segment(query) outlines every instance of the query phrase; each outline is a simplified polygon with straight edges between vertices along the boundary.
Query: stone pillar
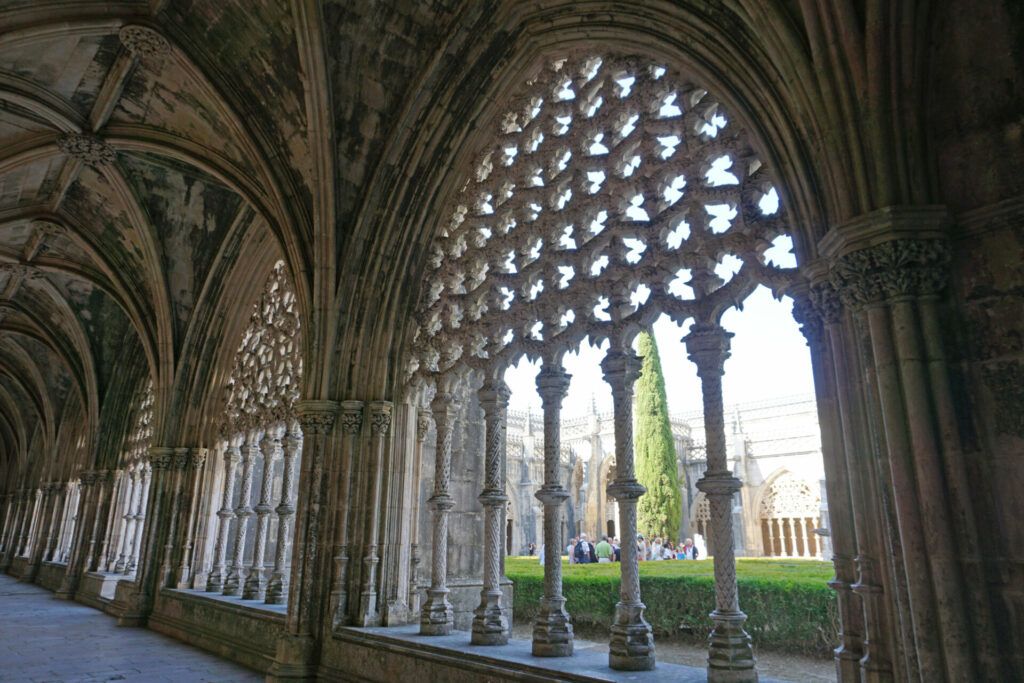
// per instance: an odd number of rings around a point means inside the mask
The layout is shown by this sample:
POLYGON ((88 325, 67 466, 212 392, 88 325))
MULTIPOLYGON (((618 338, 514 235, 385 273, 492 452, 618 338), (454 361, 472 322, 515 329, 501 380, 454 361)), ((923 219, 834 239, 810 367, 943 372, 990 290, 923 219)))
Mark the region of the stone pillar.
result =
POLYGON ((267 588, 265 602, 269 604, 284 604, 288 594, 289 570, 287 562, 291 538, 290 531, 292 527, 291 522, 295 509, 291 499, 291 489, 293 485, 296 461, 301 455, 303 439, 297 423, 290 420, 283 442, 283 459, 284 457, 280 503, 274 510, 278 517, 278 533, 275 549, 275 563, 267 588))
POLYGON ((263 466, 260 491, 260 501, 255 510, 257 521, 254 551, 252 561, 242 594, 242 598, 248 600, 265 600, 267 583, 264 567, 267 539, 269 528, 269 517, 273 510, 271 504, 274 469, 281 447, 280 434, 276 425, 265 431, 260 443, 263 466))
POLYGON ((217 513, 219 523, 214 548, 214 557, 211 571, 207 579, 206 592, 221 592, 224 588, 225 578, 227 574, 226 560, 227 546, 231 520, 235 517, 232 503, 237 467, 240 460, 240 448, 230 441, 224 450, 223 459, 225 471, 221 500, 221 507, 217 513))
POLYGON ((337 402, 326 400, 304 400, 296 403, 305 443, 301 466, 300 489, 304 494, 299 496, 296 517, 295 543, 290 579, 286 633, 278 641, 276 657, 268 675, 271 679, 315 677, 315 634, 319 630, 321 603, 318 591, 322 577, 321 548, 325 540, 323 536, 326 493, 324 466, 331 436, 339 407, 337 402))
POLYGON ((510 627, 507 610, 503 604, 503 594, 500 581, 505 547, 504 510, 507 503, 505 461, 507 414, 510 392, 504 380, 491 378, 484 385, 479 394, 480 404, 485 414, 485 474, 483 490, 478 499, 484 509, 484 572, 480 603, 474 612, 472 627, 471 643, 478 645, 503 645, 509 643, 510 627))
POLYGON ((455 379, 447 377, 439 380, 437 391, 431 405, 437 433, 433 496, 428 501, 433 513, 432 562, 431 585, 427 590, 427 598, 422 607, 419 632, 424 635, 446 635, 451 632, 454 622, 453 608, 448 599, 449 590, 447 584, 448 514, 455 505, 449 491, 451 469, 452 441, 458 405, 453 392, 455 379))
POLYGON ((149 498, 153 467, 150 463, 140 460, 141 472, 139 486, 140 492, 139 501, 133 518, 134 522, 133 530, 134 534, 131 544, 131 553, 125 571, 125 575, 132 575, 136 573, 141 555, 143 538, 149 498))
POLYGON ((537 377, 537 385, 544 411, 544 483, 534 496, 543 504, 544 554, 544 594, 540 602, 540 609, 533 626, 532 649, 533 656, 571 656, 573 651, 573 630, 562 593, 562 576, 561 563, 563 506, 570 493, 560 483, 560 435, 561 405, 570 385, 570 375, 564 372, 560 365, 546 360, 537 377))
POLYGON ((652 670, 655 665, 655 652, 652 628, 645 620, 643 614, 645 607, 641 599, 636 539, 637 535, 637 501, 647 490, 636 480, 634 463, 633 408, 634 385, 641 373, 642 359, 629 351, 610 351, 601 364, 605 379, 611 387, 613 396, 616 461, 616 477, 609 485, 606 493, 617 502, 621 524, 621 566, 620 599, 616 606, 614 621, 611 630, 609 665, 613 669, 631 671, 652 670))
POLYGON ((392 406, 389 402, 375 401, 370 403, 371 441, 369 452, 369 459, 366 464, 370 486, 367 519, 364 533, 365 543, 365 553, 363 559, 362 584, 358 620, 360 626, 370 626, 378 624, 380 620, 378 608, 377 571, 380 562, 379 551, 379 527, 383 473, 384 451, 390 430, 392 406))
POLYGON ((17 556, 21 557, 23 556, 27 557, 32 535, 32 530, 36 523, 37 510, 39 505, 40 491, 36 488, 29 491, 25 517, 22 524, 20 536, 17 547, 17 556))
POLYGON ((774 518, 768 518, 766 522, 768 542, 765 552, 765 556, 775 556, 775 545, 774 518))
POLYGON ((224 583, 223 594, 229 596, 242 596, 245 569, 244 556, 250 518, 254 513, 251 503, 253 474, 252 468, 255 457, 258 452, 259 433, 255 428, 248 432, 245 443, 241 446, 241 480, 238 504, 234 511, 234 517, 236 521, 236 530, 230 566, 224 583))
POLYGON ((103 515, 103 532, 101 536, 101 542, 94 563, 93 571, 103 572, 107 569, 111 554, 115 552, 114 546, 116 541, 117 518, 119 511, 121 496, 124 486, 125 474, 123 470, 115 470, 111 472, 112 480, 105 505, 105 511, 103 515))
POLYGON ((709 498, 710 523, 715 545, 714 563, 716 598, 716 608, 710 615, 714 624, 709 640, 708 681, 725 681, 738 683, 756 682, 758 678, 750 638, 742 627, 747 617, 739 608, 731 515, 733 496, 741 489, 742 483, 728 471, 723 410, 722 381, 725 360, 729 357, 729 340, 732 335, 716 323, 694 323, 690 332, 684 339, 689 357, 696 365, 702 388, 707 457, 707 469, 695 486, 709 498))
POLYGON ((88 539, 91 526, 89 522, 94 505, 93 500, 99 473, 91 471, 82 471, 80 475, 80 494, 78 502, 77 517, 78 521, 72 541, 68 561, 68 565, 62 582, 54 596, 60 599, 72 599, 76 593, 83 563, 87 552, 88 539))
POLYGON ((128 468, 115 471, 115 483, 112 493, 112 500, 104 543, 105 551, 101 557, 99 570, 103 572, 112 572, 117 562, 122 544, 124 532, 124 522, 123 517, 131 484, 128 468))
POLYGON ((410 576, 408 601, 410 614, 418 614, 421 608, 420 603, 421 570, 420 566, 422 561, 420 543, 420 514, 421 508, 419 492, 419 481, 422 475, 422 458, 424 446, 432 419, 430 411, 420 408, 417 412, 416 443, 415 462, 413 472, 414 492, 411 523, 412 537, 410 557, 410 576))
POLYGON ((22 577, 23 581, 31 582, 35 580, 47 546, 52 522, 56 484, 45 483, 40 485, 41 497, 39 516, 39 523, 32 544, 32 550, 30 560, 26 571, 22 577))
POLYGON ((67 508, 68 500, 68 488, 66 483, 54 483, 55 488, 54 493, 56 499, 53 510, 53 520, 48 538, 44 556, 44 561, 56 561, 59 551, 58 546, 59 538, 67 508))
POLYGON ((200 492, 203 469, 208 456, 208 449, 199 447, 191 449, 189 463, 189 475, 186 488, 187 496, 186 504, 189 511, 180 548, 181 558, 178 568, 176 586, 180 589, 188 588, 192 580, 193 546, 193 541, 197 519, 201 505, 200 492))
POLYGON ((335 542, 334 579, 330 604, 332 609, 332 629, 349 624, 348 602, 349 541, 350 537, 349 518, 353 502, 351 482, 355 459, 358 452, 359 438, 363 420, 363 401, 341 401, 340 426, 343 434, 341 460, 341 481, 335 508, 335 542))
POLYGON ((110 502, 110 490, 113 479, 110 470, 97 471, 96 489, 89 527, 89 541, 82 570, 86 572, 94 571, 98 568, 99 560, 99 555, 102 539, 105 535, 105 524, 110 502))
POLYGON ((129 563, 134 536, 134 518, 141 493, 140 483, 141 479, 141 464, 135 463, 128 468, 128 488, 126 494, 127 501, 125 507, 122 521, 121 532, 120 548, 117 560, 113 568, 115 572, 124 573, 129 563))
POLYGON ((877 417, 876 426, 887 491, 895 511, 897 551, 890 558, 905 568, 896 575, 907 582, 896 593, 900 612, 908 612, 900 622, 912 625, 912 636, 905 635, 908 669, 916 669, 928 680, 996 679, 1002 675, 1002 654, 991 613, 991 599, 980 561, 972 495, 966 488, 965 460, 953 395, 938 302, 946 283, 950 254, 945 235, 948 218, 942 207, 888 207, 835 230, 823 244, 823 254, 834 257, 830 277, 843 302, 863 324, 862 352, 872 380, 868 396, 877 417))

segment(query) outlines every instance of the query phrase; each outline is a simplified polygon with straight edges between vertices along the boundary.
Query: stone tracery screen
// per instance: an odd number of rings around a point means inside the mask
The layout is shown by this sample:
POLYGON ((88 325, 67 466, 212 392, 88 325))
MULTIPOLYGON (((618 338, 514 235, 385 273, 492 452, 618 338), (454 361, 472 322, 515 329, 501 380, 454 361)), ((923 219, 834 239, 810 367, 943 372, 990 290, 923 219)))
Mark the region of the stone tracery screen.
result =
POLYGON ((717 99, 682 75, 643 58, 581 55, 547 62, 528 80, 495 127, 493 141, 480 152, 433 245, 419 308, 410 373, 441 374, 460 361, 472 367, 513 364, 522 354, 537 359, 544 350, 572 350, 587 336, 593 344, 608 338, 629 340, 664 313, 681 325, 689 318, 712 323, 763 283, 777 292, 793 277, 793 271, 771 263, 764 254, 786 230, 779 199, 764 164, 753 152, 739 123, 730 119, 717 99))

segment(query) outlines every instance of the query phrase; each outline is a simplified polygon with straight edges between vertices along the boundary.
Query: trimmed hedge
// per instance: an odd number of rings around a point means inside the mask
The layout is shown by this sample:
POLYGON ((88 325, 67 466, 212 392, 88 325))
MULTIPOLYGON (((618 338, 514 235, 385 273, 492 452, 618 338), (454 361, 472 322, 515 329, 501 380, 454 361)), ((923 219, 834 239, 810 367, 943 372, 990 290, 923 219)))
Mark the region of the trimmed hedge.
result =
MULTIPOLYGON (((758 648, 827 658, 838 641, 838 616, 834 592, 826 585, 833 575, 831 564, 823 562, 756 559, 739 559, 737 565, 741 609, 749 616, 745 627, 758 648)), ((640 564, 642 598, 647 607, 645 615, 658 637, 670 636, 700 642, 706 640, 712 625, 708 616, 714 607, 713 565, 711 560, 644 562, 640 564)), ((570 565, 563 563, 563 591, 567 600, 566 608, 577 627, 607 632, 612 620, 619 591, 619 564, 570 565)), ((514 618, 517 623, 528 623, 536 616, 543 591, 543 569, 535 557, 507 558, 506 574, 514 583, 514 618)))

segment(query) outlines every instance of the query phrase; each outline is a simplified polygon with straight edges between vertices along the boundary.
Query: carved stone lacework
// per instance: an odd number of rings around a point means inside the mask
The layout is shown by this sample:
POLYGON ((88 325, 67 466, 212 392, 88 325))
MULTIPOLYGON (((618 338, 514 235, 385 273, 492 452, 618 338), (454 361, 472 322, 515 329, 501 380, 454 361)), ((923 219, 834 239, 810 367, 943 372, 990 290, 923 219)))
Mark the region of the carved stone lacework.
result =
POLYGON ((443 372, 460 360, 473 368, 511 362, 523 354, 535 358, 555 346, 568 351, 589 335, 592 341, 633 333, 666 313, 680 324, 692 317, 708 321, 748 295, 761 282, 778 292, 795 274, 768 263, 764 253, 785 228, 767 170, 748 145, 744 133, 711 94, 682 75, 637 57, 577 56, 545 63, 524 87, 496 126, 494 143, 482 150, 434 245, 423 291, 410 371, 422 373, 443 372))
POLYGON ((114 570, 130 575, 136 570, 145 516, 145 501, 148 496, 148 475, 144 472, 149 466, 146 462, 152 436, 153 403, 154 403, 152 380, 145 385, 139 401, 134 425, 126 443, 126 458, 131 474, 131 484, 124 489, 126 500, 121 548, 114 570))
POLYGON ((283 422, 295 418, 295 402, 299 399, 302 371, 302 363, 299 333, 300 322, 295 306, 295 296, 288 279, 288 273, 283 261, 279 261, 274 267, 259 300, 256 304, 234 360, 232 371, 225 389, 225 414, 224 435, 231 435, 271 423, 283 422))
POLYGON ((261 599, 270 604, 284 603, 288 588, 287 553, 291 546, 291 519, 295 512, 291 491, 301 448, 303 432, 300 428, 296 406, 301 394, 302 364, 300 344, 300 322, 286 264, 280 261, 275 264, 251 313, 249 324, 242 336, 224 392, 225 406, 221 432, 225 440, 224 457, 225 472, 213 569, 206 589, 249 599, 261 599), (273 514, 278 520, 272 569, 267 577, 266 557, 269 547, 273 514), (252 507, 253 479, 256 456, 262 454, 258 506, 252 507), (235 524, 235 541, 229 562, 225 556, 232 520, 235 524), (254 543, 250 553, 245 541, 255 518, 254 543), (235 485, 240 480, 238 501, 232 502, 235 485), (271 497, 274 490, 281 490, 276 502, 271 497), (283 456, 283 465, 279 468, 274 464, 283 456))
POLYGON ((762 499, 760 513, 762 518, 797 517, 795 518, 817 517, 820 511, 820 495, 806 482, 790 476, 783 476, 773 482, 769 491, 762 499))

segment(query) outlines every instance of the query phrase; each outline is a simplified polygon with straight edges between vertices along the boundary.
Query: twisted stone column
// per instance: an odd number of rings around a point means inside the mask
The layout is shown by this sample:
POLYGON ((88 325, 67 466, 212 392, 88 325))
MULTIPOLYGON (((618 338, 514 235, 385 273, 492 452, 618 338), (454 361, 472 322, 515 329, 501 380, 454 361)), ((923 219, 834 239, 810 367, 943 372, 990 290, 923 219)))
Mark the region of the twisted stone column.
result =
POLYGON ((540 609, 533 626, 532 649, 533 656, 571 656, 573 651, 573 631, 569 616, 564 607, 565 599, 562 594, 561 546, 562 508, 569 494, 561 484, 559 475, 560 459, 560 419, 561 405, 568 390, 571 377, 559 365, 546 362, 537 376, 537 385, 544 411, 544 483, 534 496, 544 505, 544 594, 540 602, 540 609))
POLYGON ((332 628, 349 624, 348 605, 349 533, 349 517, 352 504, 352 490, 351 481, 355 458, 358 448, 358 440, 363 420, 363 401, 343 401, 341 404, 340 425, 343 435, 342 447, 341 482, 336 508, 335 535, 337 545, 335 556, 335 581, 332 588, 331 603, 333 607, 332 628))
POLYGON ((608 495, 614 498, 618 507, 621 527, 620 600, 617 604, 611 632, 609 655, 609 666, 614 669, 632 671, 651 670, 655 665, 655 652, 652 629, 643 616, 645 608, 641 598, 636 540, 637 536, 637 501, 647 490, 635 478, 633 431, 633 404, 634 386, 641 373, 642 359, 631 352, 610 351, 602 363, 602 369, 613 394, 616 465, 616 477, 607 490, 608 495))
POLYGON ((431 584, 427 591, 427 598, 422 607, 419 632, 424 635, 448 635, 454 626, 453 608, 448 599, 449 590, 447 586, 448 515, 454 504, 449 491, 451 469, 452 441, 458 405, 452 392, 454 380, 445 378, 440 385, 431 405, 437 432, 433 496, 428 501, 433 513, 432 561, 431 584))
POLYGON ((294 480, 296 461, 301 456, 303 439, 301 430, 296 422, 291 421, 283 441, 283 468, 280 501, 274 512, 278 515, 278 531, 275 549, 275 563, 267 588, 265 600, 266 604, 284 604, 288 595, 289 575, 287 563, 290 538, 291 521, 296 511, 291 500, 291 490, 294 480))
POLYGON ((750 638, 743 628, 747 616, 739 609, 735 564, 733 528, 731 517, 733 497, 743 484, 728 470, 721 381, 724 373, 724 362, 729 356, 729 340, 732 335, 719 325, 712 323, 695 323, 684 340, 690 358, 696 365, 702 388, 706 439, 707 469, 695 486, 707 496, 709 502, 712 534, 715 540, 714 569, 715 576, 716 608, 710 615, 714 624, 709 640, 708 680, 712 682, 752 683, 758 680, 750 638))
POLYGON ((241 463, 242 467, 240 491, 238 504, 234 511, 236 522, 236 529, 231 564, 224 583, 223 594, 229 596, 242 596, 245 569, 244 556, 250 518, 254 513, 251 503, 253 474, 252 467, 258 448, 259 432, 254 429, 249 432, 241 449, 241 463))
POLYGON ((382 401, 370 402, 371 437, 370 460, 367 465, 371 487, 365 537, 367 545, 363 562, 363 580, 358 623, 363 626, 377 625, 380 619, 377 603, 377 570, 380 562, 379 553, 379 528, 384 451, 391 424, 392 404, 382 401))
POLYGON ((132 543, 134 539, 134 517, 141 493, 140 483, 141 479, 140 464, 131 465, 128 475, 129 479, 128 489, 126 494, 127 502, 122 520, 120 548, 118 557, 113 569, 116 573, 124 573, 130 561, 132 543))
POLYGON ((260 501, 255 510, 257 521, 254 552, 252 562, 242 595, 243 599, 265 600, 267 582, 264 570, 264 565, 269 524, 269 516, 273 511, 271 504, 274 466, 281 448, 280 434, 276 426, 265 432, 260 444, 263 461, 263 468, 261 480, 260 501))
POLYGON ((140 493, 139 503, 134 514, 134 535, 131 545, 131 554, 125 570, 125 575, 131 575, 135 573, 138 565, 141 552, 143 534, 145 529, 145 522, 150 490, 150 483, 152 475, 152 466, 147 462, 142 464, 141 478, 139 483, 140 493))
POLYGON ((238 446, 229 443, 224 452, 224 479, 222 493, 222 505, 217 514, 219 520, 214 549, 214 558, 211 571, 207 579, 206 592, 221 592, 224 588, 226 573, 226 555, 230 524, 234 516, 234 510, 231 506, 238 464, 240 460, 240 450, 238 446))
POLYGON ((503 595, 500 583, 504 550, 503 513, 508 498, 505 492, 505 460, 507 412, 510 391, 502 379, 490 379, 479 392, 480 403, 485 413, 486 434, 485 445, 485 478, 483 491, 478 498, 484 508, 484 572, 480 603, 474 612, 472 627, 471 643, 479 645, 504 645, 509 641, 510 627, 507 612, 503 604, 503 595))

